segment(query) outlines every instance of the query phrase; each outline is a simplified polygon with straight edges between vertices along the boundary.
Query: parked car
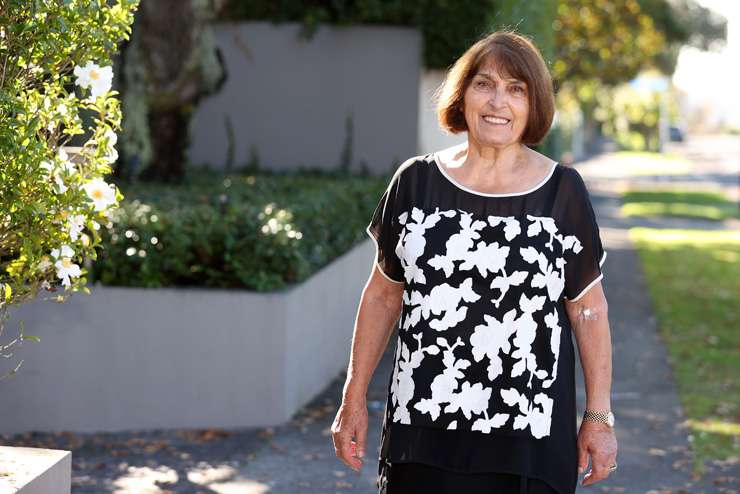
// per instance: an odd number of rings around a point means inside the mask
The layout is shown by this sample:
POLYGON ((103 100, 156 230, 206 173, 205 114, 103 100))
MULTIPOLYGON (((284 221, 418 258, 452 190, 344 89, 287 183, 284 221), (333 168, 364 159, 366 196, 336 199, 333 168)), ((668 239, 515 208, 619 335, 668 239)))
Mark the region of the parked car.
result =
POLYGON ((669 140, 673 142, 683 142, 684 140, 684 132, 679 127, 675 126, 670 126, 669 129, 669 140))

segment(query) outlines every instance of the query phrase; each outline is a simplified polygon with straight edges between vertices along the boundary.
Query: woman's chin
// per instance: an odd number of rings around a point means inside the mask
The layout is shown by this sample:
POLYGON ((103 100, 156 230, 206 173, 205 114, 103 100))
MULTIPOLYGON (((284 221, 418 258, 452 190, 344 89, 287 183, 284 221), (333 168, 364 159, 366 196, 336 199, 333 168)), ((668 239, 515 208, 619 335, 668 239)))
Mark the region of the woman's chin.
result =
POLYGON ((477 141, 484 145, 491 146, 504 146, 514 144, 518 141, 509 133, 500 133, 493 135, 491 133, 487 133, 478 137, 477 141))

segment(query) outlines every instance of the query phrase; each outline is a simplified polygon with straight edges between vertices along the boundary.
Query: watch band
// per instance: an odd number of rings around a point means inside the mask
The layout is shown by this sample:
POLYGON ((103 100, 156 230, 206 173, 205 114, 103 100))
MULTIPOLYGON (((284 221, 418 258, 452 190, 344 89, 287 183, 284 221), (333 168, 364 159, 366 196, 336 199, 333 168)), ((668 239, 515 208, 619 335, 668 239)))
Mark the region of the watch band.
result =
POLYGON ((585 410, 583 418, 585 420, 590 420, 605 423, 611 427, 613 423, 610 423, 610 419, 611 411, 606 411, 604 412, 592 410, 585 410))

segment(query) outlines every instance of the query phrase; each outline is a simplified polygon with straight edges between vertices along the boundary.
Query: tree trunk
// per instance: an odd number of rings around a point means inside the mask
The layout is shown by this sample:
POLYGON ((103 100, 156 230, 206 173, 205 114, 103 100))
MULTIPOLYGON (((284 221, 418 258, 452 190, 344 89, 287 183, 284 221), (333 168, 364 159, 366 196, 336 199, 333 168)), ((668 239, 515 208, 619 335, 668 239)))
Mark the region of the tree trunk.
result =
POLYGON ((188 118, 180 108, 175 108, 171 110, 152 111, 149 116, 150 135, 153 142, 153 154, 152 163, 141 173, 141 179, 148 181, 177 182, 184 176, 185 152, 187 142, 188 118))

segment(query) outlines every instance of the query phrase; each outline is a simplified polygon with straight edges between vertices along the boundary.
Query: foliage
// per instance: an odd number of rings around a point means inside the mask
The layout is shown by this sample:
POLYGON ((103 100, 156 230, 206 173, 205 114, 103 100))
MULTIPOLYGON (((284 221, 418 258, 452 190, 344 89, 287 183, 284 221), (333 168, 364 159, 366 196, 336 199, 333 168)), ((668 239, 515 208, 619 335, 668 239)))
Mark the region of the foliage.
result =
POLYGON ((102 231, 104 249, 93 267, 93 279, 108 285, 153 287, 172 286, 200 286, 253 289, 259 291, 275 290, 303 280, 354 245, 366 235, 364 227, 390 177, 368 178, 305 173, 292 175, 241 173, 215 177, 212 171, 202 171, 176 186, 139 184, 129 189, 126 184, 120 184, 128 196, 102 231))
MULTIPOLYGON (((128 36, 137 0, 122 0, 112 3, 101 0, 54 0, 44 1, 11 0, 0 3, 0 197, 0 327, 1 334, 9 307, 34 297, 43 289, 56 290, 60 282, 65 289, 58 299, 84 287, 86 279, 83 260, 95 258, 100 239, 97 229, 121 195, 101 178, 111 171, 110 165, 116 158, 116 130, 120 124, 121 115, 115 91, 111 91, 112 70, 108 64, 118 42, 128 36), (89 138, 73 158, 62 148, 73 137, 87 132, 89 138), (93 124, 87 130, 80 115, 86 113, 93 124)), ((6 356, 11 343, 0 346, 0 354, 6 356)))
POLYGON ((638 0, 596 0, 585 3, 580 0, 558 0, 557 15, 553 23, 557 56, 553 69, 554 79, 560 83, 582 81, 586 81, 596 78, 604 85, 614 85, 631 79, 665 47, 665 35, 656 29, 652 18, 640 10, 638 0))
POLYGON ((727 20, 715 12, 698 4, 695 0, 638 0, 642 10, 653 19, 656 29, 664 34, 666 41, 666 48, 659 53, 656 57, 655 63, 662 73, 670 75, 674 72, 679 52, 682 46, 687 45, 695 47, 705 51, 713 49, 721 42, 725 41, 727 34, 727 20))
POLYGON ((737 329, 740 325, 740 305, 736 302, 740 289, 740 231, 677 230, 660 230, 644 228, 632 228, 629 234, 637 246, 645 273, 650 295, 658 317, 660 334, 667 345, 681 401, 688 417, 687 424, 695 456, 694 470, 701 474, 705 462, 735 458, 740 454, 740 383, 737 378, 740 373, 740 341, 737 329))
POLYGON ((269 20, 275 22, 295 21, 302 24, 302 37, 311 37, 321 23, 341 25, 365 24, 370 25, 380 24, 418 27, 423 37, 423 60, 426 68, 447 68, 475 41, 489 32, 502 27, 517 27, 519 32, 533 36, 548 60, 552 52, 548 26, 554 11, 555 0, 527 3, 514 0, 487 0, 483 1, 465 0, 454 2, 443 0, 386 1, 382 0, 340 0, 329 2, 318 0, 305 1, 287 0, 276 2, 265 0, 251 1, 231 0, 221 19, 236 20, 269 20))
MULTIPOLYGON (((722 17, 696 4, 695 0, 595 0, 591 2, 576 0, 558 0, 558 12, 553 24, 557 54, 553 74, 560 93, 557 103, 567 102, 565 119, 566 125, 576 123, 584 129, 587 148, 595 141, 601 131, 614 138, 622 149, 657 149, 657 104, 648 97, 631 94, 629 89, 620 87, 642 72, 656 69, 664 74, 672 74, 678 51, 686 43, 703 48, 713 47, 726 36, 726 24, 722 17), (611 104, 611 97, 619 100, 616 106, 611 104), (632 116, 625 118, 625 111, 632 116), (574 108, 572 100, 578 103, 574 108)), ((575 127, 565 129, 565 135, 571 135, 575 127)), ((587 149, 587 153, 597 149, 587 149)))
POLYGON ((536 2, 523 2, 519 0, 497 0, 495 4, 494 14, 489 23, 494 30, 503 27, 513 27, 518 32, 531 37, 533 41, 542 54, 551 71, 556 53, 554 32, 551 26, 557 12, 557 0, 551 0, 536 2))
POLYGON ((661 94, 654 92, 646 93, 635 91, 626 84, 619 87, 602 92, 602 98, 595 114, 596 119, 602 122, 602 131, 604 135, 612 137, 620 149, 639 151, 659 151, 660 143, 658 126, 660 114, 660 102, 661 94))

